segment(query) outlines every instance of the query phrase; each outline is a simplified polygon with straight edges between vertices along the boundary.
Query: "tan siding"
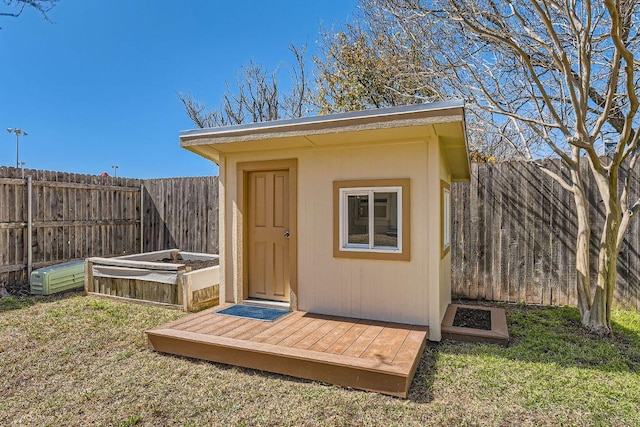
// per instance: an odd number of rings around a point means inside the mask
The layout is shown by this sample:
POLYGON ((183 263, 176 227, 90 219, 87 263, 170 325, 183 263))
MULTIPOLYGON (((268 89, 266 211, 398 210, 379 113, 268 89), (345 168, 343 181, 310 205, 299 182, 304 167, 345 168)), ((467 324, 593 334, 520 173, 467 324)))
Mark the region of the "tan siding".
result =
POLYGON ((411 262, 337 259, 332 256, 332 181, 338 180, 410 178, 412 190, 412 230, 421 229, 419 224, 425 221, 425 199, 419 195, 425 191, 426 143, 414 143, 392 146, 381 146, 361 148, 316 150, 300 154, 300 206, 314 205, 314 209, 300 209, 300 245, 299 249, 300 309, 338 315, 424 324, 427 324, 427 309, 423 270, 424 246, 420 241, 413 242, 411 262))
MULTIPOLYGON (((448 305, 451 303, 451 251, 449 250, 447 254, 440 260, 439 277, 440 301, 440 319, 443 319, 448 305)), ((439 164, 440 179, 449 183, 451 182, 451 176, 449 168, 444 157, 441 150, 440 153, 440 166, 439 164)))
POLYGON ((230 172, 228 170, 228 162, 226 157, 221 157, 219 165, 220 182, 219 195, 219 228, 220 232, 219 239, 219 254, 222 261, 222 265, 220 277, 220 302, 234 302, 234 293, 233 286, 235 274, 233 270, 234 263, 232 229, 232 222, 231 220, 234 216, 229 197, 231 191, 234 191, 234 186, 229 181, 230 172))
POLYGON ((425 257, 427 270, 425 274, 427 285, 427 303, 429 308, 428 323, 430 327, 429 334, 429 339, 439 341, 441 337, 440 328, 440 264, 441 260, 440 223, 440 147, 436 144, 430 144, 427 151, 429 167, 427 174, 425 197, 428 202, 426 213, 425 236, 421 236, 427 248, 425 257))
MULTIPOLYGON (((319 313, 427 325, 429 313, 427 282, 429 276, 427 265, 427 210, 430 203, 427 196, 427 170, 439 167, 427 162, 427 144, 423 142, 363 147, 314 149, 237 154, 229 157, 227 164, 227 177, 236 176, 237 162, 293 158, 298 158, 298 259, 299 309, 319 313), (386 178, 411 178, 411 227, 414 238, 411 242, 411 261, 390 261, 339 259, 333 257, 332 215, 333 193, 333 180, 380 179, 386 178)), ((235 215, 237 191, 235 183, 228 182, 226 192, 228 205, 226 215, 235 215)), ((242 244, 234 234, 232 251, 236 258, 243 256, 238 249, 242 244)), ((237 217, 233 219, 233 229, 238 236, 242 236, 242 227, 237 217)), ((234 259, 233 269, 242 264, 234 259)), ((238 284, 237 274, 233 283, 238 284)))

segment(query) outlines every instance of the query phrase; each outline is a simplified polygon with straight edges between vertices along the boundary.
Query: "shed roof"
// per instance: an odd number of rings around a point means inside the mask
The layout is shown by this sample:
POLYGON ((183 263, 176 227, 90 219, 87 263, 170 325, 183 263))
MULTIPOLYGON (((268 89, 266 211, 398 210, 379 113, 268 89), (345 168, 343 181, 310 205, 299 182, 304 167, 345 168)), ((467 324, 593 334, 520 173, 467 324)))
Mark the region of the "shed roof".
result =
POLYGON ((436 137, 439 141, 444 156, 450 167, 453 181, 467 181, 470 177, 470 173, 464 114, 464 100, 448 101, 316 116, 193 130, 180 132, 180 143, 182 147, 218 163, 221 154, 293 148, 381 143, 400 143, 436 137))

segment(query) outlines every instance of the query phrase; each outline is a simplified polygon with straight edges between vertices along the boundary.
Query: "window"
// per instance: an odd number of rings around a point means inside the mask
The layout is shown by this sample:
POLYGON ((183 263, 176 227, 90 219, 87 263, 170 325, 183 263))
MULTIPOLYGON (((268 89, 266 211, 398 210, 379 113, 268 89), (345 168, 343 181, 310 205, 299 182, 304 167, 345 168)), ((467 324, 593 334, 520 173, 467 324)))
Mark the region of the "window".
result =
POLYGON ((409 260, 409 184, 409 179, 399 179, 397 180, 344 181, 334 182, 334 257, 356 258, 409 260))
POLYGON ((451 201, 450 184, 444 181, 441 181, 441 251, 441 258, 447 255, 450 249, 451 243, 451 201))
POLYGON ((402 187, 377 187, 375 188, 341 188, 340 193, 340 208, 342 216, 341 223, 341 248, 345 250, 400 251, 402 247, 401 236, 401 229, 402 225, 398 218, 401 214, 402 187), (373 209, 368 208, 373 205, 373 209))

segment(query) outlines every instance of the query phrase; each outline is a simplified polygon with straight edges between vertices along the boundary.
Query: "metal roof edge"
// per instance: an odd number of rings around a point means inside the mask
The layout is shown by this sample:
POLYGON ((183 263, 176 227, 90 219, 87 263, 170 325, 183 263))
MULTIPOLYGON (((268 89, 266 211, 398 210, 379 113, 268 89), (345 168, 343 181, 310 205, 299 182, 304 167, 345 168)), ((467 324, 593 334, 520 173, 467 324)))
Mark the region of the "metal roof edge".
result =
POLYGON ((258 131, 281 128, 281 127, 302 126, 310 124, 338 122, 358 119, 390 116, 408 114, 420 112, 427 112, 457 108, 464 108, 465 104, 464 100, 458 99, 443 101, 429 103, 415 104, 397 107, 391 107, 357 111, 314 116, 243 124, 219 127, 181 131, 179 134, 181 139, 184 137, 211 136, 219 134, 231 134, 237 132, 244 132, 253 130, 258 131))

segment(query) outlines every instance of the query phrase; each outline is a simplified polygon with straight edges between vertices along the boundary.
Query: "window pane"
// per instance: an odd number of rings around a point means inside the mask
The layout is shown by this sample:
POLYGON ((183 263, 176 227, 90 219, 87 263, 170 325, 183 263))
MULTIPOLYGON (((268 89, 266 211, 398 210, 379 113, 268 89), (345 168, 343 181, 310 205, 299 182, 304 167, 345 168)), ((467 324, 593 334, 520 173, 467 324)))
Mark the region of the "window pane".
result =
POLYGON ((375 193, 374 215, 376 219, 387 219, 388 215, 388 211, 389 201, 388 197, 383 197, 382 198, 383 194, 389 194, 387 193, 375 193))
POLYGON ((368 195, 348 195, 348 229, 347 244, 364 244, 369 245, 368 207, 369 207, 368 195))
POLYGON ((444 247, 447 248, 450 244, 451 222, 451 210, 450 191, 447 189, 445 189, 444 194, 444 209, 443 207, 444 213, 444 247))
POLYGON ((389 247, 398 248, 398 192, 376 192, 374 195, 375 204, 374 213, 375 230, 374 239, 374 247, 389 247))

